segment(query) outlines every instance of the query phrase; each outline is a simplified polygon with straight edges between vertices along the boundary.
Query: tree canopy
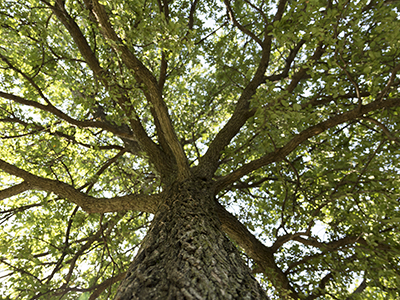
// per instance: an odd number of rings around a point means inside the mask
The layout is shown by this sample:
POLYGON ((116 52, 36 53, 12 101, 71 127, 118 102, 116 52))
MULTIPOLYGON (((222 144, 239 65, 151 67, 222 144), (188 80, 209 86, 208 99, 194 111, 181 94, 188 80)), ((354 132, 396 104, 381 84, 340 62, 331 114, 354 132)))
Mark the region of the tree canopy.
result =
POLYGON ((221 228, 241 251, 243 258, 271 299, 283 299, 286 292, 296 299, 400 299, 400 87, 400 1, 299 0, 223 0, 175 0, 8 0, 0 2, 0 293, 2 299, 112 299, 131 262, 168 186, 193 176, 212 183, 221 228))

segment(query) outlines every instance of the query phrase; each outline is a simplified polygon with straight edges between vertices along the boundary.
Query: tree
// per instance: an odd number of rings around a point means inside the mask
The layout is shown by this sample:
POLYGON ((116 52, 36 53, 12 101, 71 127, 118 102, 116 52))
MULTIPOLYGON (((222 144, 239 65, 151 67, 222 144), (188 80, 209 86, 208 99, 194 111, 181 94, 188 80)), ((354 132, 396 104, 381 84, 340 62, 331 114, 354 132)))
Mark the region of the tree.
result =
POLYGON ((400 298, 400 235, 399 108, 400 32, 399 1, 358 1, 332 0, 269 1, 259 0, 189 1, 9 0, 0 2, 0 126, 1 130, 0 183, 1 215, 0 253, 2 299, 394 299, 400 298))

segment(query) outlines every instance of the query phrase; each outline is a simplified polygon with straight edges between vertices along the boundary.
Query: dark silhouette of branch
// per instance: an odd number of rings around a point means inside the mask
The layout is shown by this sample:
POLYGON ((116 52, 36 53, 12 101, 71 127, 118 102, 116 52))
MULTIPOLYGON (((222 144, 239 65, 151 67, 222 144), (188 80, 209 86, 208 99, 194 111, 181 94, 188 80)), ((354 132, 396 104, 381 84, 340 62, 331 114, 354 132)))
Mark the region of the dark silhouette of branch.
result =
POLYGON ((224 0, 224 3, 226 7, 229 18, 234 25, 236 27, 245 34, 249 36, 252 39, 263 48, 264 45, 261 39, 256 35, 244 26, 238 22, 235 16, 235 14, 231 6, 230 0, 224 0))
POLYGON ((196 5, 197 7, 198 0, 194 0, 191 4, 190 13, 189 11, 188 29, 191 30, 193 29, 194 23, 194 16, 196 9, 196 5))

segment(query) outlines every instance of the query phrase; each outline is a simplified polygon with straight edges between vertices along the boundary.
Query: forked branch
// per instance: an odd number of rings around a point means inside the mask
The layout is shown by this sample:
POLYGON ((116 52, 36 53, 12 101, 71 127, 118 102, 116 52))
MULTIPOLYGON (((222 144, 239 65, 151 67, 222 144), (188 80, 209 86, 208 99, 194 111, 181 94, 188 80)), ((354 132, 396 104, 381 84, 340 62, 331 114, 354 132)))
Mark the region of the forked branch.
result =
POLYGON ((220 157, 223 150, 238 133, 247 120, 254 115, 255 111, 250 109, 250 100, 256 92, 258 87, 265 81, 264 75, 270 61, 271 47, 271 36, 267 36, 263 43, 264 46, 261 55, 261 59, 253 78, 245 88, 239 98, 234 111, 231 117, 223 128, 218 133, 210 145, 205 155, 200 160, 199 168, 205 177, 209 177, 217 170, 220 157))
POLYGON ((226 7, 229 18, 234 25, 236 27, 245 34, 249 36, 251 38, 258 44, 262 47, 264 46, 264 45, 261 39, 256 35, 244 26, 237 21, 239 20, 237 20, 234 12, 231 5, 230 0, 224 0, 224 3, 226 7))
MULTIPOLYGON (((125 92, 121 87, 110 83, 110 76, 109 72, 101 67, 94 52, 92 50, 79 27, 73 19, 67 12, 64 6, 64 1, 60 0, 57 0, 55 6, 50 6, 50 7, 69 33, 86 62, 105 87, 109 90, 118 89, 118 101, 122 108, 127 109, 130 124, 137 140, 146 153, 148 154, 151 160, 162 174, 168 174, 173 168, 168 162, 163 151, 159 148, 147 134, 140 121, 138 115, 132 106, 130 100, 126 97, 125 92)), ((86 0, 88 4, 91 8, 91 2, 86 0)), ((45 0, 44 2, 49 5, 45 0)))
POLYGON ((163 99, 163 96, 159 84, 154 76, 133 53, 128 48, 118 36, 112 27, 109 21, 108 16, 103 5, 102 5, 96 0, 91 1, 84 0, 88 7, 91 7, 101 29, 102 33, 106 39, 110 41, 111 47, 120 54, 125 65, 135 73, 137 79, 144 84, 143 88, 148 96, 148 99, 153 106, 158 120, 160 123, 167 142, 176 160, 178 168, 178 177, 182 179, 190 176, 190 174, 188 162, 182 147, 178 140, 169 115, 167 107, 163 99))

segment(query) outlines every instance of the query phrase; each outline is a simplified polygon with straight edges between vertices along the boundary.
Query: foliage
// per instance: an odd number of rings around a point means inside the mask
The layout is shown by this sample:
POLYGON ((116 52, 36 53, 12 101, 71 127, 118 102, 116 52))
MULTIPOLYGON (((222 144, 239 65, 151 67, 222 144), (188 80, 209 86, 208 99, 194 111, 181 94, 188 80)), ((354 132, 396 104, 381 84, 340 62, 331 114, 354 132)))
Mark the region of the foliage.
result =
MULTIPOLYGON (((211 176, 218 192, 216 198, 274 253, 275 262, 300 299, 400 299, 400 160, 399 76, 400 64, 400 1, 302 0, 298 1, 246 0, 216 2, 209 0, 156 1, 130 0, 102 1, 92 0, 10 0, 0 2, 0 228, 0 293, 4 299, 106 299, 114 294, 145 232, 153 211, 135 203, 135 195, 148 196, 159 193, 175 178, 185 176, 185 158, 191 171, 203 170, 202 176, 211 176), (115 200, 114 209, 90 214, 78 196, 115 200), (132 206, 128 209, 117 204, 128 195, 132 206), (101 12, 109 19, 104 23, 101 12)), ((279 298, 280 284, 259 268, 259 262, 248 253, 250 265, 272 298, 279 298)))

